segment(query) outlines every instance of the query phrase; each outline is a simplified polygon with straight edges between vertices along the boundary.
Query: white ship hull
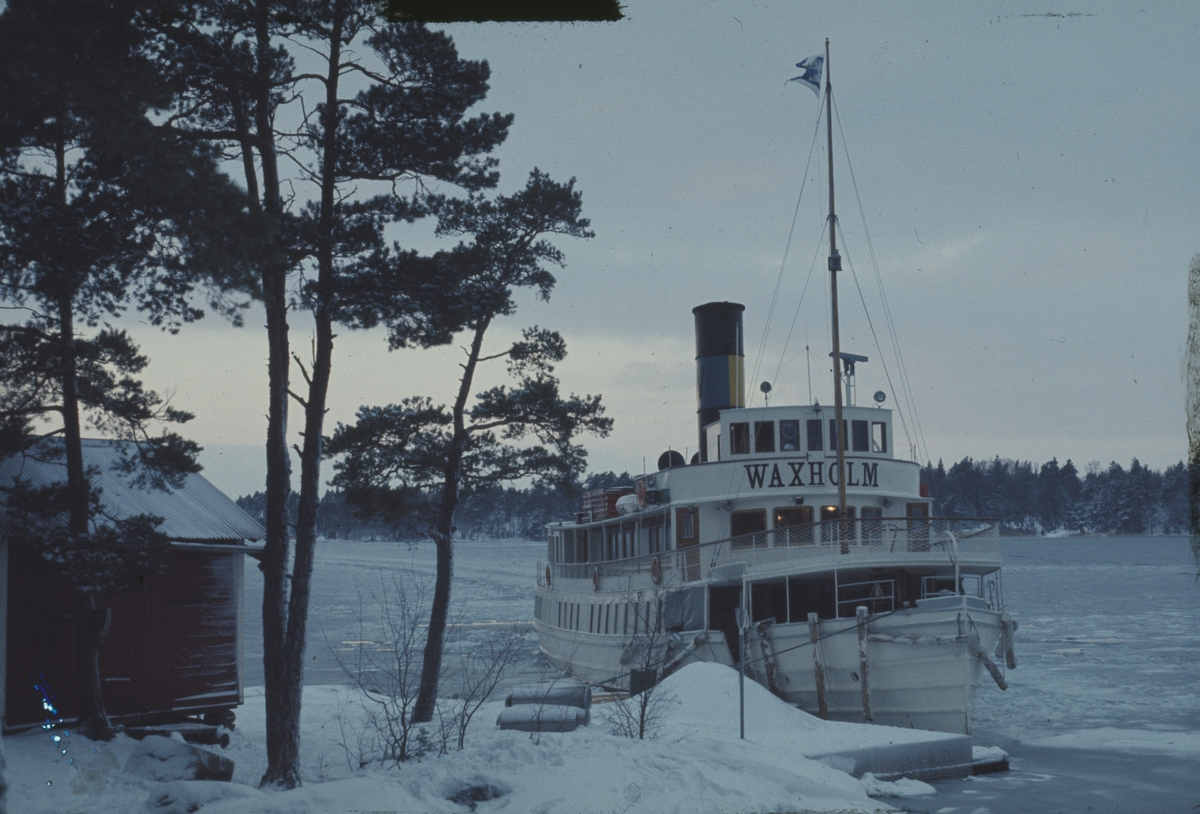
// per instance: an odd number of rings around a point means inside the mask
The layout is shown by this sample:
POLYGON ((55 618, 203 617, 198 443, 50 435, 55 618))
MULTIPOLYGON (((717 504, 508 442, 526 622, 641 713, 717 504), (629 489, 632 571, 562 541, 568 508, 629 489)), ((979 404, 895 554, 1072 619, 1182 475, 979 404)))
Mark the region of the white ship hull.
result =
POLYGON ((841 592, 862 591, 860 583, 837 579, 840 575, 920 573, 925 584, 934 586, 956 580, 971 592, 912 599, 905 608, 897 599, 895 579, 878 578, 859 620, 855 597, 843 600, 843 616, 814 620, 785 618, 801 607, 799 601, 758 608, 747 600, 756 621, 745 634, 747 676, 803 710, 835 720, 857 721, 969 734, 971 698, 980 682, 1003 684, 1003 664, 1015 624, 1002 612, 996 528, 973 521, 922 521, 920 551, 908 551, 908 544, 885 546, 831 542, 789 547, 780 535, 768 534, 760 545, 740 545, 737 540, 632 561, 564 566, 539 564, 535 626, 548 662, 576 678, 628 692, 634 670, 655 667, 657 677, 695 659, 736 666, 736 630, 719 624, 721 592, 753 600, 756 585, 785 585, 788 592, 826 580, 841 592), (672 616, 672 597, 691 595, 693 607, 672 616), (939 529, 954 526, 966 538, 950 547, 939 529))
MULTIPOLYGON (((892 617, 868 623, 867 651, 869 703, 864 709, 859 641, 856 619, 830 620, 820 623, 818 648, 825 690, 827 718, 969 734, 971 698, 982 677, 990 682, 982 663, 969 646, 968 634, 958 634, 960 618, 977 632, 985 652, 992 652, 1001 636, 1000 615, 990 610, 960 609, 904 610, 892 617)), ((769 627, 770 649, 774 655, 771 677, 762 665, 763 641, 754 631, 748 634, 748 677, 771 689, 781 698, 816 716, 820 712, 813 655, 808 624, 786 623, 769 627)), ((553 666, 581 679, 628 691, 630 664, 621 662, 631 637, 612 634, 581 633, 557 628, 535 621, 542 651, 553 666)), ((735 666, 723 632, 694 630, 677 634, 687 644, 706 632, 705 640, 679 663, 695 660, 735 666)), ((666 642, 658 661, 670 661, 666 642)))

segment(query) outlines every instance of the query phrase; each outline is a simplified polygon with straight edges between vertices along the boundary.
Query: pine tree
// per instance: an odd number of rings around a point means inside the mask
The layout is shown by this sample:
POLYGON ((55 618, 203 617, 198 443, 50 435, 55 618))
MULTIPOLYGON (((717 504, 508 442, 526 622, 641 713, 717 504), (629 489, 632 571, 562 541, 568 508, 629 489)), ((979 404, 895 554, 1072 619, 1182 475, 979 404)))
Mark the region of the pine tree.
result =
POLYGON ((486 62, 459 59, 450 37, 414 23, 380 24, 377 4, 366 0, 256 0, 252 3, 209 0, 193 4, 162 28, 163 56, 192 91, 191 104, 180 106, 174 124, 194 137, 220 142, 242 161, 248 190, 274 222, 275 250, 260 266, 269 346, 269 398, 266 542, 264 556, 264 672, 266 685, 268 766, 261 784, 290 788, 299 784, 299 717, 308 596, 317 532, 324 417, 332 373, 334 325, 371 328, 385 311, 391 315, 393 337, 418 337, 428 345, 450 340, 450 331, 427 320, 422 299, 440 296, 439 270, 409 250, 386 242, 384 231, 430 214, 429 185, 440 183, 472 192, 494 186, 497 177, 489 153, 505 139, 511 115, 465 113, 487 95, 489 72, 486 62), (292 482, 286 444, 289 396, 299 405, 304 417, 295 548, 291 549, 285 509, 292 482), (289 275, 301 276, 298 305, 311 311, 315 328, 312 357, 304 361, 290 352, 287 320, 289 275), (275 123, 280 107, 303 99, 301 126, 282 128, 275 123), (298 74, 289 52, 303 53, 312 71, 298 74), (284 178, 280 158, 289 157, 299 169, 295 179, 284 178), (305 386, 292 388, 288 380, 293 360, 305 386), (284 185, 301 193, 293 209, 284 185))
MULTIPOLYGON (((547 239, 551 236, 591 237, 573 181, 559 185, 535 169, 521 192, 493 200, 437 201, 440 234, 472 238, 432 258, 458 282, 443 295, 444 324, 458 323, 464 330, 466 349, 454 404, 448 408, 416 396, 386 407, 361 407, 355 425, 340 425, 328 444, 327 455, 343 455, 332 483, 346 490, 348 500, 377 515, 396 517, 415 504, 422 510, 437 551, 437 569, 419 693, 412 713, 416 722, 431 721, 436 700, 453 572, 453 537, 462 491, 529 477, 567 483, 582 472, 587 453, 572 440, 582 431, 606 435, 612 422, 604 416, 599 396, 561 396, 553 366, 566 357, 565 341, 555 332, 530 327, 505 351, 485 353, 484 340, 494 321, 515 311, 514 289, 532 289, 547 300, 555 281, 546 265, 563 265, 563 254, 547 239), (474 379, 481 364, 504 360, 516 385, 473 393, 474 379), (528 437, 534 446, 513 446, 528 437)), ((395 338, 396 325, 390 313, 385 318, 395 338)))
POLYGON ((143 57, 144 36, 138 24, 144 4, 116 2, 45 3, 13 0, 0 17, 0 299, 26 320, 0 326, 2 453, 48 456, 64 463, 66 483, 36 489, 18 482, 7 499, 19 537, 61 566, 63 575, 74 587, 81 726, 97 739, 114 736, 104 706, 97 651, 105 629, 95 623, 98 599, 117 589, 134 566, 156 571, 167 545, 154 517, 140 516, 110 521, 84 467, 81 440, 84 418, 103 433, 132 443, 128 467, 153 485, 168 489, 197 467, 197 446, 168 431, 150 435, 156 423, 181 423, 191 416, 168 406, 134 378, 148 363, 125 332, 101 324, 134 306, 153 324, 174 330, 204 314, 194 303, 197 288, 210 283, 215 307, 235 313, 220 288, 243 285, 241 257, 253 244, 241 194, 217 171, 212 155, 152 121, 149 114, 169 106, 174 91, 143 57), (60 444, 37 443, 50 435, 62 435, 60 444))

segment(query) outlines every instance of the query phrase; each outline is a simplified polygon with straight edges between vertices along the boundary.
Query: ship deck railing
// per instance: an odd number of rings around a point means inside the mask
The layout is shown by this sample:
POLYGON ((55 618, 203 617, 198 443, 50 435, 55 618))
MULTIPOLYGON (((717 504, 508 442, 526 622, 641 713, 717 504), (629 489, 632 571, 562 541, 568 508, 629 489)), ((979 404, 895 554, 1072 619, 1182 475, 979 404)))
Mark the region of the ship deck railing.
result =
POLYGON ((859 518, 818 522, 761 531, 634 557, 581 563, 537 563, 538 585, 548 587, 546 576, 548 571, 551 579, 590 580, 660 573, 663 580, 678 584, 734 575, 739 567, 760 568, 814 565, 824 559, 835 565, 852 564, 854 560, 875 561, 882 557, 899 561, 943 559, 948 566, 958 561, 1000 561, 999 521, 992 518, 859 518))

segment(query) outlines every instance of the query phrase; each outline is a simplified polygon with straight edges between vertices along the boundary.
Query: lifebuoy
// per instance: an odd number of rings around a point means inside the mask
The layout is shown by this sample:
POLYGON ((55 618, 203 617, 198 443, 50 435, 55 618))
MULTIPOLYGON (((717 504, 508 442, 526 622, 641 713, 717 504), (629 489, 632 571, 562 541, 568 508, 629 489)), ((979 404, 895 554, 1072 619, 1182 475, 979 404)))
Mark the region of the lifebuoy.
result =
POLYGON ((655 585, 661 584, 662 580, 662 566, 659 557, 655 556, 652 560, 650 570, 652 579, 655 585))
POLYGON ((601 579, 600 574, 598 568, 593 569, 592 579, 594 591, 599 591, 601 584, 601 579))
POLYGON ((545 569, 545 583, 547 588, 552 587, 551 569, 548 564, 545 569))

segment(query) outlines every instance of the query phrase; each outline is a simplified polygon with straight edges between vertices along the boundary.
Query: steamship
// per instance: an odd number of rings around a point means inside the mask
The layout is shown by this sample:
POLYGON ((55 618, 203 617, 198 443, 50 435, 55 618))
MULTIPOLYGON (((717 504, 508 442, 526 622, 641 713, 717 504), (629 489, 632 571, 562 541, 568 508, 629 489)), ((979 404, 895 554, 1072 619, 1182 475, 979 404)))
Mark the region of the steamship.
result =
POLYGON ((869 407, 854 404, 855 366, 868 360, 839 350, 836 289, 840 259, 834 243, 829 258, 833 314, 833 405, 746 407, 741 303, 714 302, 694 307, 698 393, 698 451, 690 460, 670 449, 657 460, 657 471, 635 478, 633 489, 591 492, 576 517, 549 525, 547 557, 537 565, 534 626, 547 661, 575 678, 636 694, 692 660, 739 667, 779 697, 820 717, 962 733, 970 732, 970 701, 985 672, 1004 690, 1007 670, 1016 666, 1012 641, 1017 624, 1005 610, 997 520, 934 517, 915 462, 896 457, 892 413, 881 390, 869 407))

